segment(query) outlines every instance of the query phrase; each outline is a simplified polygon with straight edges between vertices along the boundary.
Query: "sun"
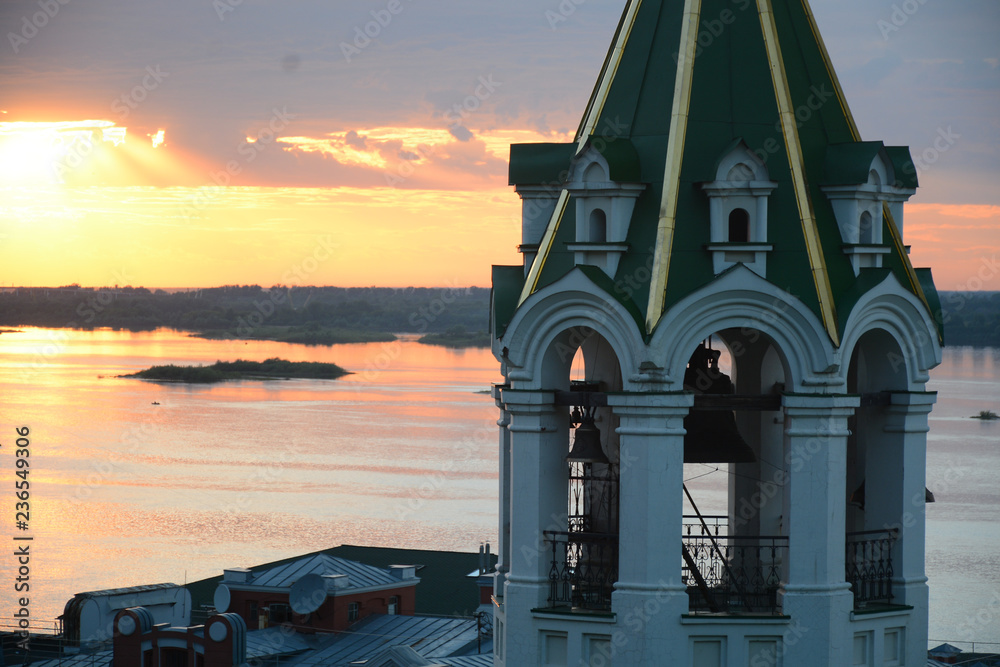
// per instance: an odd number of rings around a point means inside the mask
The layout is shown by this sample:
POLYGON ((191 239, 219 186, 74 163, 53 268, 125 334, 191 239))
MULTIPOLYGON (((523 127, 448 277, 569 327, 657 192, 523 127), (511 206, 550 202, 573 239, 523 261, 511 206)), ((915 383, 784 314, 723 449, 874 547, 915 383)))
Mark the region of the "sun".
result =
POLYGON ((0 122, 0 178, 6 184, 46 184, 61 183, 65 172, 80 165, 93 154, 96 146, 107 140, 117 145, 124 141, 126 128, 117 128, 112 121, 80 121, 76 122, 0 122))
POLYGON ((58 162, 59 150, 55 140, 58 133, 51 131, 23 131, 15 133, 0 133, 0 177, 5 183, 51 181, 54 173, 53 166, 58 162))

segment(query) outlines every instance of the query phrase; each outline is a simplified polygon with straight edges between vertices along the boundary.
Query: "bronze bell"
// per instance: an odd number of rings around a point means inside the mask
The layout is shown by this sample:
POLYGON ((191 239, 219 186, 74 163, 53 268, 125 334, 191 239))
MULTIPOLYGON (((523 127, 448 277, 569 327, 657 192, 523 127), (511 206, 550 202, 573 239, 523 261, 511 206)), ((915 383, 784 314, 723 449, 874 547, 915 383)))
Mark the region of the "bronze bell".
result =
POLYGON ((583 416, 580 424, 575 431, 575 438, 571 450, 565 460, 571 463, 609 463, 600 441, 600 431, 595 425, 592 411, 588 410, 583 416))
MULTIPOLYGON (((715 411, 692 409, 685 418, 684 463, 731 463, 754 462, 756 458, 751 448, 740 435, 733 411, 715 411)), ((718 395, 732 394, 734 390, 731 378, 719 370, 718 363, 721 353, 702 344, 695 351, 686 370, 684 384, 698 393, 718 395)))
MULTIPOLYGON (((848 500, 849 503, 857 506, 861 511, 865 511, 865 481, 863 480, 861 484, 851 495, 848 500)), ((925 486, 925 503, 935 503, 936 499, 933 493, 925 486)))
POLYGON ((684 421, 685 434, 684 441, 684 463, 731 463, 754 462, 756 458, 751 448, 743 439, 738 430, 733 412, 729 411, 712 411, 692 409, 684 421))

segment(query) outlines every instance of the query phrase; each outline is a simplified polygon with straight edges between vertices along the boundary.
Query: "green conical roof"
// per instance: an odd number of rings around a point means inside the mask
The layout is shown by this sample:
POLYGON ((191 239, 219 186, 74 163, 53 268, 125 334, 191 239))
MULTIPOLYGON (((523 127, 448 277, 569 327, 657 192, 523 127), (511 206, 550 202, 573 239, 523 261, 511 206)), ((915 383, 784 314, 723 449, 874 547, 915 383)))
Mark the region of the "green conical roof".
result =
MULTIPOLYGON (((839 179, 866 178, 873 153, 882 149, 900 173, 907 153, 905 148, 884 148, 881 143, 861 141, 806 0, 631 0, 628 4, 578 132, 574 148, 517 146, 512 150, 511 183, 543 182, 554 158, 581 153, 591 145, 603 154, 614 172, 627 173, 648 186, 634 207, 627 238, 629 249, 617 267, 618 286, 627 277, 629 288, 612 294, 640 311, 649 335, 672 304, 716 278, 709 243, 709 200, 700 185, 715 180, 718 160, 741 141, 763 161, 775 188, 768 197, 767 280, 803 301, 816 313, 837 345, 861 276, 855 276, 831 205, 821 188, 839 179)), ((520 301, 574 269, 574 209, 565 190, 520 293, 520 301)), ((884 267, 927 303, 886 205, 883 217, 884 267)), ((915 187, 915 180, 900 182, 900 187, 915 187)))

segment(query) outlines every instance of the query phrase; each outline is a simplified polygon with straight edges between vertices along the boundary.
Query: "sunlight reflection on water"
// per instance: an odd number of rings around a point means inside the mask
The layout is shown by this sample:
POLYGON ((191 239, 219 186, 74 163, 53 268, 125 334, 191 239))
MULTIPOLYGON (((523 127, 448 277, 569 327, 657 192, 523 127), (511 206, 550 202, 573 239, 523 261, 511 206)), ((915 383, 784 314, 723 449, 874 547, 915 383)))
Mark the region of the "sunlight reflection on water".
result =
MULTIPOLYGON (((499 378, 498 365, 488 350, 452 351, 411 341, 310 348, 262 341, 236 342, 202 340, 174 332, 82 332, 29 329, 0 336, 0 427, 32 426, 32 533, 35 537, 33 615, 53 619, 74 592, 165 581, 181 583, 219 574, 223 568, 263 563, 344 543, 474 551, 482 539, 495 540, 497 504, 496 406, 482 391, 499 378), (115 377, 156 364, 205 364, 238 358, 261 360, 276 356, 295 361, 333 361, 354 373, 335 381, 244 381, 205 386, 159 384, 115 377)), ((928 388, 940 392, 929 433, 928 484, 939 502, 928 506, 927 569, 931 582, 931 638, 962 640, 966 620, 1000 591, 1000 424, 968 419, 985 408, 1000 412, 1000 350, 948 349, 928 388)), ((688 465, 684 473, 703 513, 726 513, 727 467, 688 465)), ((975 627, 975 640, 1000 642, 998 627, 975 627)), ((0 580, 11 580, 10 559, 0 559, 0 580)))

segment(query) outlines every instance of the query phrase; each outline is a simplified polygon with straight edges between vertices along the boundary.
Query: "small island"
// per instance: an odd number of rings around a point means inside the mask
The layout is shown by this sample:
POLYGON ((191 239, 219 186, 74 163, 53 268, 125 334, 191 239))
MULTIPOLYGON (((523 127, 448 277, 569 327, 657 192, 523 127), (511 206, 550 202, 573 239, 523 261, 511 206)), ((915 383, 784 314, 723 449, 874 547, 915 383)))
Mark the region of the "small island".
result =
POLYGON ((987 421, 992 421, 1000 419, 1000 415, 992 411, 988 410, 983 410, 977 415, 972 416, 972 418, 987 421))
POLYGON ((272 358, 261 362, 239 360, 232 362, 219 361, 209 366, 179 366, 173 365, 157 366, 132 374, 118 376, 154 381, 204 384, 243 379, 256 380, 289 379, 336 379, 350 373, 336 364, 313 362, 293 362, 277 358, 272 358))

